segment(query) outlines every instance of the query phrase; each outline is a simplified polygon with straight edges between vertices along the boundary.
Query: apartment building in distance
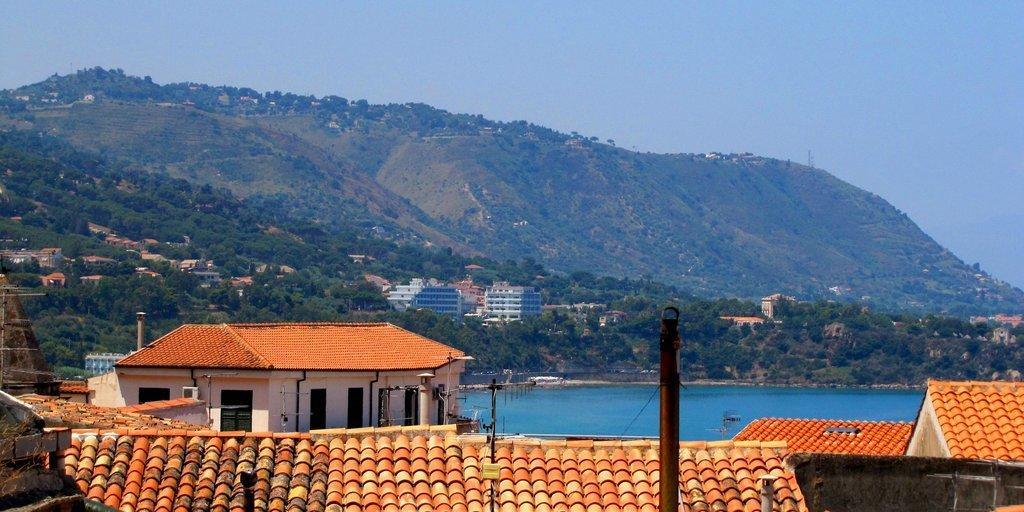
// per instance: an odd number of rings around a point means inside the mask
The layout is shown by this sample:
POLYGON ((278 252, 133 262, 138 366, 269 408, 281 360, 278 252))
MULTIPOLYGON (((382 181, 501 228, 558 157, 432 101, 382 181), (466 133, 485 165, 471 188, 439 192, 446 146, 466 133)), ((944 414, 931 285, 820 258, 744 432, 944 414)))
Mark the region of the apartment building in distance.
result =
POLYGON ((484 297, 484 315, 488 320, 499 321, 517 321, 529 316, 540 316, 542 307, 540 291, 528 286, 513 286, 506 282, 501 282, 487 288, 484 297))
POLYGON ((115 363, 124 358, 127 354, 117 353, 90 353, 85 356, 85 370, 91 375, 100 375, 112 371, 115 363))
POLYGON ((464 299, 462 293, 458 288, 433 281, 426 281, 417 278, 411 280, 408 285, 398 285, 388 293, 388 300, 392 307, 399 311, 404 311, 410 309, 428 309, 440 314, 449 315, 459 319, 466 310, 464 306, 464 299))

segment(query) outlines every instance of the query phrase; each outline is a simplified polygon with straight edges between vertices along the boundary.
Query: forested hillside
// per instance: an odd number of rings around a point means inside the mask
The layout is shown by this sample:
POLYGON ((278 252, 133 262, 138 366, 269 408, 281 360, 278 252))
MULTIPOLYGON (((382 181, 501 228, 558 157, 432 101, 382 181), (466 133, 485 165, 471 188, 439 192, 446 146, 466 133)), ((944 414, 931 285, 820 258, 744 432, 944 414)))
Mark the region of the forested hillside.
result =
POLYGON ((1009 375, 1024 363, 1017 340, 1024 331, 997 331, 995 325, 973 325, 957 318, 879 313, 858 304, 784 303, 775 323, 739 328, 720 316, 757 314, 759 306, 751 301, 696 299, 658 282, 600 277, 587 272, 555 273, 530 260, 497 261, 479 257, 470 258, 408 240, 390 240, 357 217, 325 227, 262 200, 239 198, 229 191, 129 169, 127 164, 78 150, 57 139, 16 131, 0 132, 0 245, 3 249, 60 247, 69 261, 60 269, 68 279, 65 288, 41 288, 40 275, 53 271, 25 264, 8 268, 13 282, 48 295, 23 299, 48 360, 68 376, 80 375, 83 354, 98 351, 128 352, 134 345, 134 312, 147 311, 153 338, 185 322, 387 320, 474 354, 471 370, 503 369, 554 371, 591 368, 635 370, 655 367, 659 309, 668 303, 682 305, 683 371, 690 379, 737 379, 762 382, 842 384, 919 384, 925 377, 986 378, 1009 375), (597 303, 623 312, 623 322, 601 326, 599 309, 559 309, 523 322, 489 327, 472 318, 460 323, 428 311, 390 312, 379 290, 365 281, 367 272, 400 281, 416 276, 458 280, 468 273, 481 285, 500 279, 539 287, 547 304, 597 303), (196 276, 154 259, 142 260, 142 252, 109 245, 96 224, 133 240, 153 239, 146 252, 171 259, 206 258, 215 261, 223 277, 252 277, 252 284, 204 286, 196 276), (373 254, 377 260, 359 264, 346 255, 373 254), (154 274, 139 274, 138 267, 148 267, 154 274), (467 272, 470 262, 485 268, 467 272))
POLYGON ((493 122, 478 116, 451 113, 421 104, 373 105, 336 96, 318 97, 192 83, 162 84, 97 68, 0 93, 0 123, 17 130, 41 132, 125 163, 124 173, 165 175, 229 190, 237 197, 315 223, 325 231, 371 228, 393 241, 449 247, 462 256, 487 256, 498 260, 531 258, 555 271, 589 270, 597 274, 636 278, 645 275, 695 295, 757 297, 777 290, 809 299, 861 301, 891 309, 969 314, 1021 309, 1024 293, 975 268, 969 267, 922 232, 908 217, 879 197, 845 183, 819 169, 752 155, 636 153, 577 134, 563 134, 526 122, 493 122))

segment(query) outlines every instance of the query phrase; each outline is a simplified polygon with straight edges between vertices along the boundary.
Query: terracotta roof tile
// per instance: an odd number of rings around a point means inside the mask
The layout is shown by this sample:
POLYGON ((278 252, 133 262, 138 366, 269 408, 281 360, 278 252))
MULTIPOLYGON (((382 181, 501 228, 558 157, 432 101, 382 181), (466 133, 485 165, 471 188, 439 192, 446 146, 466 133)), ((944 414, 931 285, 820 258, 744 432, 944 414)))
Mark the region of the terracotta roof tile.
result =
POLYGON ((128 356, 117 363, 116 367, 141 367, 270 368, 290 370, 388 370, 433 369, 447 364, 449 356, 457 357, 463 355, 461 351, 390 324, 382 323, 360 324, 330 323, 294 323, 290 324, 226 324, 210 325, 186 324, 165 335, 145 348, 128 356))
MULTIPOLYGON (((385 512, 408 510, 480 511, 489 507, 491 481, 481 479, 481 465, 489 461, 490 451, 480 436, 408 436, 401 432, 390 436, 368 435, 360 439, 296 434, 284 437, 164 435, 133 431, 119 434, 76 432, 65 457, 65 472, 90 499, 115 508, 140 511, 238 509, 243 499, 237 473, 254 469, 257 477, 254 493, 258 510, 378 510, 385 512)), ((524 511, 656 510, 658 500, 657 443, 574 441, 573 448, 531 440, 500 440, 495 456, 502 468, 495 483, 498 510, 524 511)), ((807 511, 794 476, 782 464, 784 451, 751 443, 740 446, 729 443, 681 449, 681 468, 702 468, 680 472, 684 504, 692 510, 759 511, 758 476, 770 473, 778 476, 775 511, 807 511)))
POLYGON ((764 418, 753 421, 734 437, 734 441, 786 441, 789 450, 795 452, 831 453, 869 455, 904 455, 914 424, 907 422, 881 422, 779 418, 764 418))
POLYGON ((144 413, 148 412, 159 411, 181 407, 189 407, 205 403, 196 399, 183 397, 183 398, 147 402, 130 406, 120 407, 119 410, 127 412, 140 412, 144 413))
POLYGON ((61 381, 59 387, 59 393, 64 394, 89 394, 88 386, 86 381, 61 381))
POLYGON ((949 449, 951 457, 958 458, 1011 460, 1024 460, 1024 383, 988 381, 940 381, 932 380, 928 382, 927 397, 935 411, 936 418, 949 449))
POLYGON ((18 397, 32 406, 35 411, 49 423, 77 428, 116 429, 137 429, 148 428, 197 430, 205 427, 178 420, 160 418, 146 414, 126 411, 121 408, 103 407, 60 399, 53 397, 29 394, 18 397))

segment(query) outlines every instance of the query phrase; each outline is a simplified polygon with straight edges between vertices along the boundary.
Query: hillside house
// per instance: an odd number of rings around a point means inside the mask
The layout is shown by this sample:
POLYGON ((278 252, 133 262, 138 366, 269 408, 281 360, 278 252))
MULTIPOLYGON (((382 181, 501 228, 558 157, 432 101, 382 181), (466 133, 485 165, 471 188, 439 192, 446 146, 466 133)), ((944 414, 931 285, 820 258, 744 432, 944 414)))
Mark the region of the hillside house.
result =
POLYGON ((107 234, 103 241, 109 245, 126 249, 139 250, 143 249, 143 243, 117 235, 113 234, 107 234))
POLYGON ((612 310, 604 313, 599 316, 599 326, 604 327, 620 323, 622 321, 626 318, 626 313, 622 311, 612 310))
POLYGON ((87 265, 100 265, 113 264, 117 261, 111 258, 94 255, 87 255, 79 258, 80 261, 87 265))
POLYGON ((143 250, 140 254, 140 258, 145 261, 169 261, 169 259, 162 255, 157 253, 154 253, 143 250))
POLYGON ((116 363, 114 371, 89 379, 96 405, 115 407, 186 397, 205 401, 211 427, 220 430, 271 431, 279 432, 342 427, 355 428, 376 425, 427 424, 450 423, 458 413, 456 389, 467 358, 461 351, 389 324, 295 323, 287 324, 185 324, 116 363))
POLYGON ((754 326, 763 324, 765 321, 763 318, 754 316, 721 316, 720 319, 728 321, 734 325, 739 326, 754 326))
POLYGON ((372 256, 361 254, 349 254, 348 256, 351 261, 356 264, 364 264, 372 262, 377 260, 372 256))
POLYGON ((93 275, 88 275, 80 277, 80 282, 84 284, 96 285, 107 276, 101 275, 93 275))
POLYGON ((60 248, 43 248, 38 250, 24 250, 0 251, 0 257, 6 262, 13 264, 18 264, 35 263, 44 268, 55 268, 60 266, 64 258, 60 248))
POLYGON ((135 275, 143 276, 145 277, 162 278, 162 275, 157 272, 152 270, 147 267, 137 267, 134 272, 135 275))
POLYGON ((66 286, 66 276, 61 272, 54 272, 40 277, 42 287, 63 288, 66 286))
POLYGON ((794 302, 797 300, 793 297, 787 296, 780 293, 776 293, 762 298, 761 301, 762 314, 765 318, 772 319, 777 312, 780 304, 784 302, 794 302))

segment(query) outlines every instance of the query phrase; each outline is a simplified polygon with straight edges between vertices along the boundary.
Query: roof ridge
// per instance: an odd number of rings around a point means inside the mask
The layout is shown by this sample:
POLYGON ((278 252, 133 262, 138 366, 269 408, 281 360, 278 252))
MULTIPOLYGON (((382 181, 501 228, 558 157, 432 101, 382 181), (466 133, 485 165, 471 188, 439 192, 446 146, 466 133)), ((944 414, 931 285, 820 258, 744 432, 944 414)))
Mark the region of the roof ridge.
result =
MULTIPOLYGON (((465 355, 465 352, 461 350, 436 340, 432 339, 386 321, 385 325, 389 326, 408 333, 425 341, 444 348, 450 350, 452 355, 457 354, 465 355)), ((436 368, 440 368, 449 363, 444 363, 436 368)))
POLYGON ((273 368, 272 364, 237 332, 236 332, 231 324, 220 324, 221 328, 225 329, 242 347, 244 349, 256 357, 260 362, 263 365, 267 368, 273 368))
POLYGON ((959 386, 982 387, 1013 387, 1024 386, 1024 382, 1018 381, 994 380, 950 380, 928 379, 927 384, 927 389, 929 393, 934 386, 959 386))
POLYGON ((163 340, 172 334, 177 332, 192 324, 182 324, 167 333, 140 349, 131 352, 127 355, 114 363, 114 368, 126 362, 131 363, 130 359, 131 359, 160 343, 163 340))
POLYGON ((911 424, 915 423, 914 421, 894 420, 870 420, 854 419, 850 420, 846 419, 826 418, 804 418, 782 417, 776 417, 762 417, 751 420, 751 423, 770 420, 775 421, 802 421, 809 422, 811 421, 826 422, 859 423, 876 424, 911 424))
MULTIPOLYGON (((262 327, 306 326, 333 326, 356 327, 394 326, 387 322, 267 322, 263 323, 259 322, 250 322, 248 323, 233 323, 221 324, 233 327, 243 327, 247 328, 262 327)), ((196 325, 205 325, 203 324, 193 324, 196 325)))

